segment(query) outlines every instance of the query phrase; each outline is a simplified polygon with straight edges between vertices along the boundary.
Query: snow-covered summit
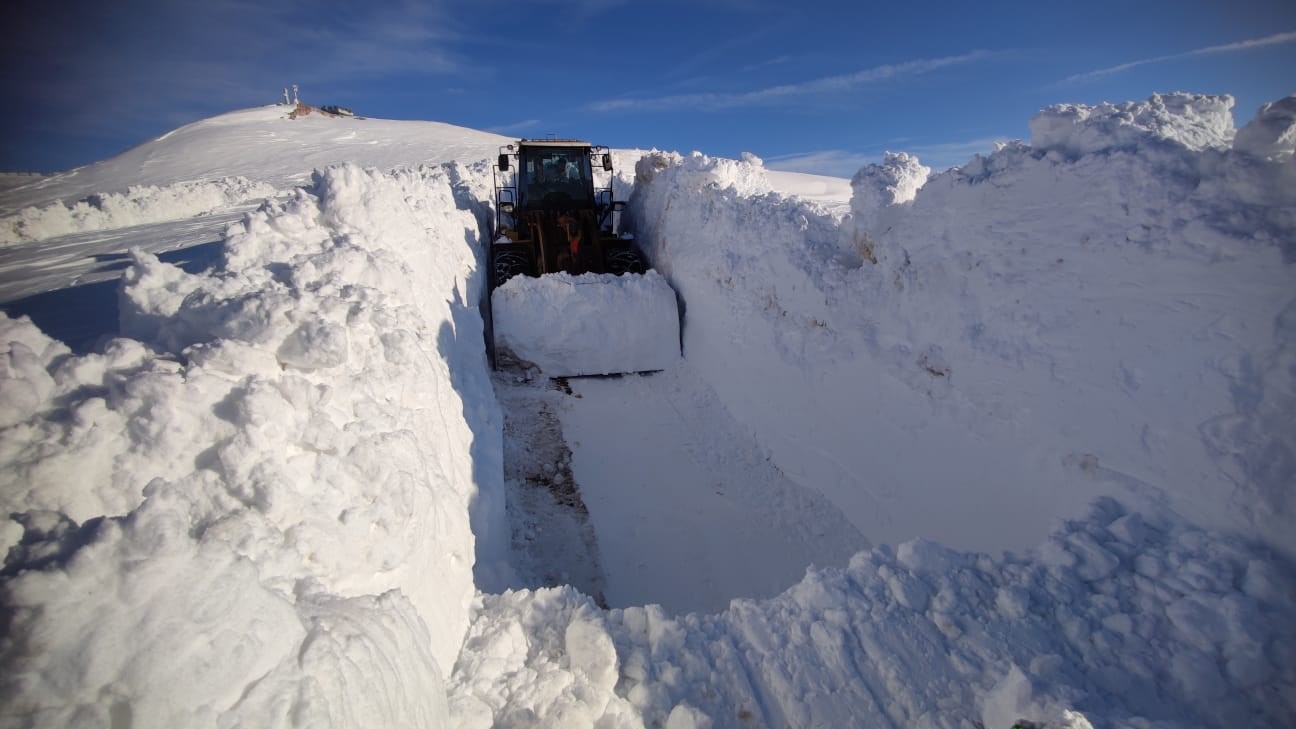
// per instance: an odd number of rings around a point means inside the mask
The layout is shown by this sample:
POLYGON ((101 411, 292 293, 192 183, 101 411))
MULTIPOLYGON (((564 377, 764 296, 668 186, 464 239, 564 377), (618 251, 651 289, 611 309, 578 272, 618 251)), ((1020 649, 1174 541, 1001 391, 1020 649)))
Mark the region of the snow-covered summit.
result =
POLYGON ((242 176, 279 187, 308 182, 312 170, 339 163, 359 161, 380 168, 439 163, 459 159, 487 159, 512 138, 433 121, 403 121, 308 114, 290 118, 294 106, 270 105, 231 112, 188 124, 106 160, 56 174, 16 181, 0 189, 0 217, 26 207, 46 205, 54 201, 73 202, 92 194, 120 193, 132 186, 167 186, 182 182, 242 176))

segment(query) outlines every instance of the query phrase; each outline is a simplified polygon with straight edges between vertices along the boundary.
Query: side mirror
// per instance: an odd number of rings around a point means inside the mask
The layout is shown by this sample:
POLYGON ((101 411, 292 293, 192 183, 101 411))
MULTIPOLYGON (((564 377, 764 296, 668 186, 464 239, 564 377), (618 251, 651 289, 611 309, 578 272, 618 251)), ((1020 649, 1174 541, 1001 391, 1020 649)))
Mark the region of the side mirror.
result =
POLYGON ((500 170, 505 171, 509 170, 509 156, 506 154, 500 154, 498 158, 498 166, 500 170))
POLYGON ((612 161, 610 153, 604 153, 602 156, 602 166, 604 170, 610 172, 613 170, 612 161))
POLYGON ((501 202, 499 205, 499 209, 501 213, 509 214, 513 214, 515 209, 514 203, 510 202, 501 202))

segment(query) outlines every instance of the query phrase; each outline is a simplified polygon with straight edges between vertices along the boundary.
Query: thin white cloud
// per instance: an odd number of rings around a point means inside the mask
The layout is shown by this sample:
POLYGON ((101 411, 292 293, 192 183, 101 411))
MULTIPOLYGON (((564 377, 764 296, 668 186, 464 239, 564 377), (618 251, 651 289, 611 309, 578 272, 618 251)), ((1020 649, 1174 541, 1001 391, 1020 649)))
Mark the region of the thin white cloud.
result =
POLYGON ((1296 32, 1285 32, 1266 37, 1207 47, 1184 52, 1136 60, 1110 67, 1073 75, 1064 79, 1059 83, 1082 83, 1140 66, 1206 55, 1244 51, 1256 48, 1288 43, 1296 41, 1296 32))
POLYGON ((931 59, 921 59, 895 64, 882 65, 847 74, 826 77, 793 84, 787 84, 746 92, 719 92, 684 94, 646 98, 606 100, 593 103, 588 108, 597 112, 634 111, 706 110, 711 111, 741 107, 776 104, 807 95, 841 92, 860 86, 928 73, 942 68, 974 62, 992 54, 985 51, 976 51, 962 55, 931 59))
POLYGON ((789 61, 791 57, 788 55, 783 55, 777 57, 747 65, 742 67, 740 71, 745 72, 749 72, 776 65, 780 65, 789 61))
POLYGON ((519 133, 540 126, 542 122, 538 119, 528 119, 522 121, 509 124, 490 127, 489 131, 504 135, 519 133))
POLYGON ((880 162, 881 154, 866 154, 837 149, 832 149, 778 156, 765 159, 765 166, 772 170, 795 172, 850 178, 862 167, 868 164, 880 162))
MULTIPOLYGON (((762 28, 752 32, 731 36, 724 40, 704 47, 696 53, 678 60, 662 73, 665 78, 673 79, 698 76, 698 68, 712 73, 725 64, 723 59, 744 55, 743 49, 762 43, 775 33, 772 28, 762 28)), ((709 77, 711 73, 705 73, 703 77, 709 77)))

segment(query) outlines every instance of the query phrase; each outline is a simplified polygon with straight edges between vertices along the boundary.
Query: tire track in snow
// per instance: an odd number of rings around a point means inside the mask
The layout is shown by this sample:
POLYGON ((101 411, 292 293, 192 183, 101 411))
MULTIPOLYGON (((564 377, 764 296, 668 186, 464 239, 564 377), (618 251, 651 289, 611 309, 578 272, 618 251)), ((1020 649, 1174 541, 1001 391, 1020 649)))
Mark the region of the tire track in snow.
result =
POLYGON ((513 551, 513 565, 524 587, 533 588, 571 584, 593 598, 598 605, 605 606, 605 583, 596 536, 578 486, 571 473, 571 453, 564 439, 561 424, 555 415, 554 401, 563 396, 543 382, 518 381, 512 374, 498 373, 494 379, 495 391, 504 412, 504 471, 507 493, 507 511, 513 551))

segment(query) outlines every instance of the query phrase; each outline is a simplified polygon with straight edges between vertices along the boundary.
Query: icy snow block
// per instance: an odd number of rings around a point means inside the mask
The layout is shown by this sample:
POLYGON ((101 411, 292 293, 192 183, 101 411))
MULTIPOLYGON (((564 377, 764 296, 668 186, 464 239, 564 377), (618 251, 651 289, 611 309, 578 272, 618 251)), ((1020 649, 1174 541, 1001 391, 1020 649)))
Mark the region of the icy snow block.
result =
POLYGON ((1031 147, 1039 151, 1056 151, 1071 159, 1094 153, 1117 150, 1131 151, 1152 144, 1169 144, 1195 151, 1206 149, 1228 149, 1234 136, 1232 109, 1234 102, 1233 97, 1174 93, 1170 94, 1154 94, 1146 101, 1115 104, 1103 103, 1093 106, 1074 104, 1059 104, 1044 109, 1030 120, 1031 147))
POLYGON ((595 375, 663 370, 680 360, 679 315, 674 291, 660 274, 651 270, 645 275, 584 274, 577 276, 561 273, 538 277, 516 276, 492 292, 493 322, 497 361, 535 366, 548 376, 595 375))

